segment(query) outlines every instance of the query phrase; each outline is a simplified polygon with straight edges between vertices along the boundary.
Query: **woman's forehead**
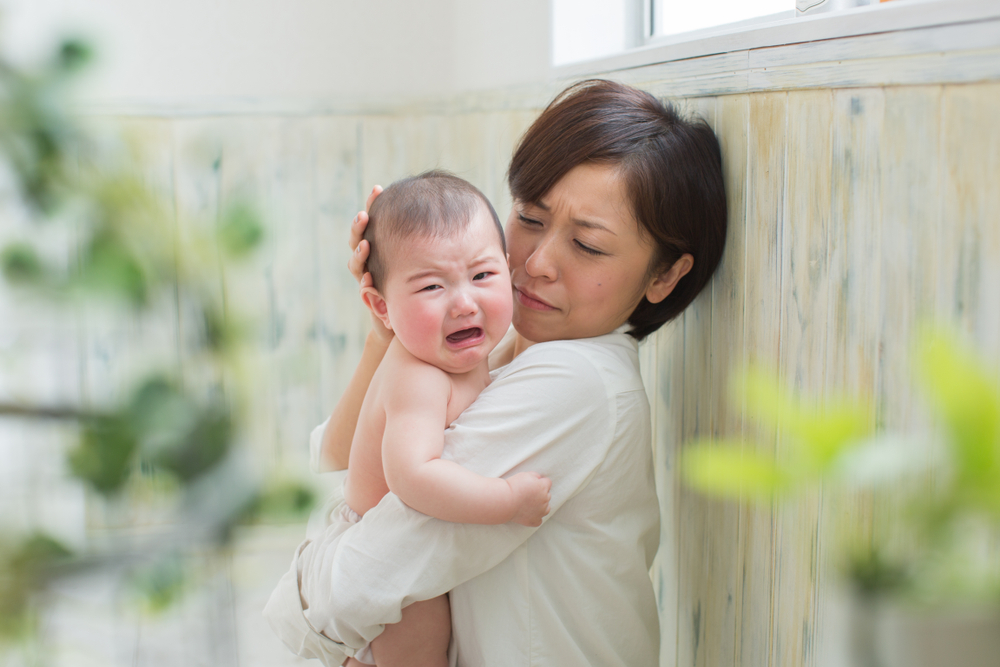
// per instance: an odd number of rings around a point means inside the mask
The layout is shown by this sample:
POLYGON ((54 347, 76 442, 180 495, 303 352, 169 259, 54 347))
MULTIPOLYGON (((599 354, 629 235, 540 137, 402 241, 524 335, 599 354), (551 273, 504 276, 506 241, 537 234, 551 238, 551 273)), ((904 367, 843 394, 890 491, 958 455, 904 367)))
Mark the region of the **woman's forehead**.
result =
POLYGON ((528 205, 565 219, 578 227, 618 235, 627 235, 631 232, 642 236, 642 231, 634 215, 626 184, 615 165, 585 163, 573 168, 550 188, 539 200, 528 205))

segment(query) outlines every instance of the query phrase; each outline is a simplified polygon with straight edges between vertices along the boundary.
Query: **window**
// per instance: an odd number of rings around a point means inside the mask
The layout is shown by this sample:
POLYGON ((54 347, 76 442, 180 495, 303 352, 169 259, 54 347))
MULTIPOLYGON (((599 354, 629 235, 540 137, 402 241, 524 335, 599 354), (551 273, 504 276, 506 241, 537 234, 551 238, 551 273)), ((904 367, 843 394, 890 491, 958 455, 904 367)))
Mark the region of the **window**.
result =
POLYGON ((659 37, 713 28, 721 25, 748 22, 753 19, 774 20, 795 17, 795 0, 647 0, 649 15, 645 22, 649 27, 647 35, 653 39, 659 37))
POLYGON ((560 75, 569 76, 748 49, 977 20, 996 14, 996 4, 974 0, 749 0, 552 0, 552 61, 560 75))

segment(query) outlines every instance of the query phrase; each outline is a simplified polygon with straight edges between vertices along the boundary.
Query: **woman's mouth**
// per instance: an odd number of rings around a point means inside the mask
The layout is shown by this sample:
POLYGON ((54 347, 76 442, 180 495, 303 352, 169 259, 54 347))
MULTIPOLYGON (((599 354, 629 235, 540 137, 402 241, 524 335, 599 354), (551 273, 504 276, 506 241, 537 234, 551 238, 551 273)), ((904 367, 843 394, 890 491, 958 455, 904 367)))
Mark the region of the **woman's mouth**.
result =
POLYGON ((477 327, 470 327, 452 333, 446 336, 446 340, 451 347, 462 348, 472 346, 481 342, 485 338, 483 328, 477 327))
POLYGON ((514 289, 518 302, 522 305, 530 309, 544 312, 556 310, 556 308, 530 294, 515 287, 514 289))

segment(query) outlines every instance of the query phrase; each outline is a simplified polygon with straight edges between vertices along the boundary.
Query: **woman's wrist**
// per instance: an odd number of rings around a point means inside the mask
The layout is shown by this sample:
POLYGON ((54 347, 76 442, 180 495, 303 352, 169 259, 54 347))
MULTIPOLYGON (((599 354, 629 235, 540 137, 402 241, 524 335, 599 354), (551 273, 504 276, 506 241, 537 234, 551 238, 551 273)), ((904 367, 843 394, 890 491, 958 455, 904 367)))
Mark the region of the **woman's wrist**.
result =
POLYGON ((388 336, 373 329, 366 334, 365 347, 370 349, 374 352, 378 352, 384 354, 392 340, 393 334, 389 332, 388 336))

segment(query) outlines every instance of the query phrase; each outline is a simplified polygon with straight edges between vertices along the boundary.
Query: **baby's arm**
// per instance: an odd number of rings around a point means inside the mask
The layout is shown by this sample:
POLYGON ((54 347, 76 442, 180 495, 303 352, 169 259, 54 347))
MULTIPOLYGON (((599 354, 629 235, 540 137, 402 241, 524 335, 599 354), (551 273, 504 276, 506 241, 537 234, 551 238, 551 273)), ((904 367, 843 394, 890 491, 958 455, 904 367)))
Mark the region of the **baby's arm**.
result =
POLYGON ((507 479, 485 477, 469 471, 455 462, 441 459, 450 386, 449 378, 437 368, 421 365, 403 369, 393 387, 385 392, 386 424, 382 448, 383 465, 388 487, 407 505, 425 514, 450 522, 478 524, 502 524, 512 521, 528 526, 538 526, 549 510, 551 481, 535 473, 519 473, 507 479))

